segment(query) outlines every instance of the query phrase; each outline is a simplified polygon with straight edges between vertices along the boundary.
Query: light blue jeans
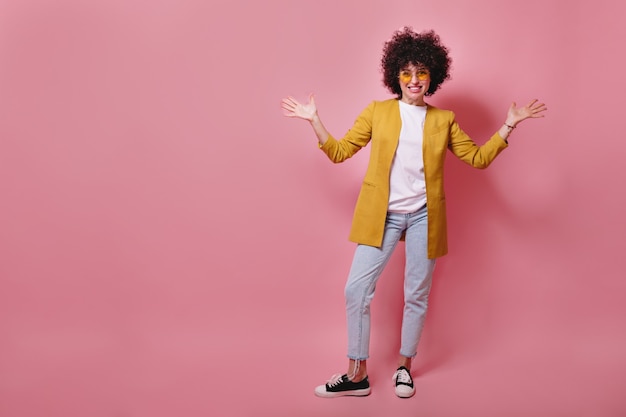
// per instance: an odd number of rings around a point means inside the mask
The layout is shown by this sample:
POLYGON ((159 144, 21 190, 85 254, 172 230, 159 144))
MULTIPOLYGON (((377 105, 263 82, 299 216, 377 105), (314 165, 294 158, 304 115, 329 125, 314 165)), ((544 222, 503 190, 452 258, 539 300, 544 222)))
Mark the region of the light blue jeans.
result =
POLYGON ((400 354, 411 358, 415 356, 426 314, 435 260, 427 258, 427 212, 425 206, 416 212, 408 214, 387 213, 383 242, 381 248, 361 244, 357 246, 345 289, 348 332, 348 358, 356 360, 366 360, 369 356, 370 324, 370 305, 374 296, 376 284, 403 233, 405 233, 405 241, 406 257, 404 287, 404 307, 401 331, 401 345, 400 354))

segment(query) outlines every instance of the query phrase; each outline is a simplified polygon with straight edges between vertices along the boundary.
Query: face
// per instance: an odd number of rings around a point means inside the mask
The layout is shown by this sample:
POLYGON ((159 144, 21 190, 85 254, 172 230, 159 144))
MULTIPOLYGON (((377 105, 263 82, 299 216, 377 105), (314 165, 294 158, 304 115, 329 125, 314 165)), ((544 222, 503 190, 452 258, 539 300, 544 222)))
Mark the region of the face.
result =
POLYGON ((418 105, 425 105, 424 97, 430 85, 430 72, 426 67, 419 65, 409 64, 400 71, 399 76, 399 82, 402 93, 402 97, 401 100, 409 104, 418 105))

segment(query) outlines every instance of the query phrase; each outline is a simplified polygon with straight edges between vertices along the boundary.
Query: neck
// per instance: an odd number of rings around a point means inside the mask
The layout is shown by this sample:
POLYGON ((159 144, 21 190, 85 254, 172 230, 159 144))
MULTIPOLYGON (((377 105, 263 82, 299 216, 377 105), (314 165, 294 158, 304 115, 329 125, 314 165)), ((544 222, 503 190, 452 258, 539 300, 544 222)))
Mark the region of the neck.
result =
POLYGON ((404 97, 400 100, 410 105, 419 106, 426 106, 426 104, 423 98, 412 100, 405 97, 404 97))

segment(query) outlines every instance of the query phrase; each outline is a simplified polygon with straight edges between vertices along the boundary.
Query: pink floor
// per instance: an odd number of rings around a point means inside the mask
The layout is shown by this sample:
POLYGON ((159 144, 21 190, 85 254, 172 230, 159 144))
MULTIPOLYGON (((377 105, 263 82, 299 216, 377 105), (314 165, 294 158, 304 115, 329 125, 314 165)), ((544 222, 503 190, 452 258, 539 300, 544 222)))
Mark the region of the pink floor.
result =
POLYGON ((322 416, 335 414, 353 416, 482 416, 590 416, 617 417, 625 415, 626 361, 623 354, 626 344, 614 345, 611 340, 561 341, 560 347, 544 348, 550 340, 541 340, 521 346, 493 346, 480 352, 448 351, 445 357, 437 355, 437 342, 427 339, 414 371, 416 395, 409 400, 395 397, 390 379, 394 364, 392 356, 379 346, 374 350, 370 364, 371 396, 363 398, 320 399, 313 395, 313 388, 333 371, 342 369, 343 361, 311 336, 301 335, 295 340, 280 339, 262 340, 249 350, 223 344, 216 346, 209 340, 184 338, 181 334, 161 334, 152 348, 132 353, 99 338, 94 334, 90 340, 83 336, 82 345, 54 346, 54 340, 37 340, 41 345, 22 346, 22 355, 3 355, 0 406, 0 415, 9 417, 62 416, 238 416, 322 416))

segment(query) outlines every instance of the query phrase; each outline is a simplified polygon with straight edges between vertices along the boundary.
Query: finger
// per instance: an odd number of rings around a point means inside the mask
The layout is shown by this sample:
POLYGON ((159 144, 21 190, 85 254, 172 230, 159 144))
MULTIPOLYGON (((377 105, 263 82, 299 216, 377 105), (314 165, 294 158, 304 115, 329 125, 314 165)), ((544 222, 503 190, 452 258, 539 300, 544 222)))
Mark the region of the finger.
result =
POLYGON ((531 110, 534 112, 541 112, 547 110, 547 108, 545 104, 544 103, 540 103, 540 104, 534 106, 531 110))
POLYGON ((544 107, 537 109, 536 109, 533 111, 531 116, 536 118, 539 117, 545 117, 545 113, 544 113, 547 109, 545 106, 544 107))
POLYGON ((295 105, 293 106, 300 104, 291 96, 284 100, 284 101, 293 105, 295 105))
POLYGON ((534 100, 531 100, 527 106, 527 107, 531 108, 538 100, 536 99, 532 99, 534 100))

